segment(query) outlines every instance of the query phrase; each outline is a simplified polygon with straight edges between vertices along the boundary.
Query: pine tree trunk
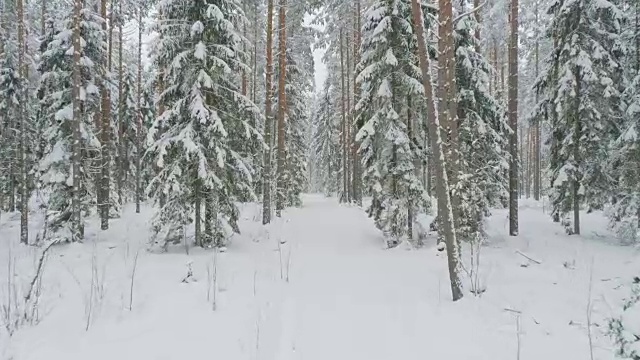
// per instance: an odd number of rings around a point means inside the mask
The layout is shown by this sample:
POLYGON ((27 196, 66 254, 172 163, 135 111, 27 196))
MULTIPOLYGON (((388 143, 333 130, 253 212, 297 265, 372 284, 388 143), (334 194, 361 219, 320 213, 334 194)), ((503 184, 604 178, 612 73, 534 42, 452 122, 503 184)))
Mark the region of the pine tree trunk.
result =
MULTIPOLYGON (((536 201, 540 200, 541 194, 541 138, 540 140, 541 132, 541 119, 536 118, 535 127, 534 172, 534 198, 536 201)), ((536 1, 534 10, 535 12, 535 43, 534 50, 535 66, 534 64, 535 78, 537 79, 539 75, 539 30, 538 32, 539 24, 539 12, 538 1, 536 1)), ((539 100, 539 95, 536 90, 535 101, 536 105, 539 100)))
POLYGON ((138 35, 138 51, 137 58, 138 56, 137 83, 137 107, 136 112, 137 116, 136 129, 136 135, 135 139, 136 145, 136 184, 135 191, 136 213, 140 213, 141 209, 142 190, 141 187, 141 168, 142 146, 142 39, 143 25, 142 18, 143 9, 141 6, 138 11, 138 22, 139 26, 138 35))
POLYGON ((258 1, 256 0, 254 2, 254 20, 253 24, 254 28, 254 39, 253 49, 254 47, 253 56, 253 73, 252 96, 252 100, 254 104, 257 102, 257 87, 258 69, 257 70, 258 49, 258 1))
MULTIPOLYGON (((352 156, 353 162, 353 196, 356 203, 360 206, 362 206, 362 179, 360 159, 358 152, 359 144, 356 140, 357 134, 363 125, 359 119, 354 123, 352 156)), ((360 0, 356 0, 355 3, 354 30, 354 53, 353 90, 354 116, 357 116, 355 109, 359 100, 359 94, 360 90, 356 82, 357 72, 355 69, 360 60, 359 57, 359 50, 361 42, 361 27, 360 23, 361 15, 360 0)))
POLYGON ((20 238, 20 242, 24 244, 28 244, 28 215, 29 211, 28 204, 29 197, 28 178, 26 159, 26 134, 27 128, 26 124, 27 118, 25 107, 28 100, 28 80, 26 56, 25 21, 23 0, 17 0, 18 20, 18 39, 19 49, 18 56, 19 78, 20 82, 19 97, 22 99, 18 105, 19 119, 19 136, 18 151, 20 174, 20 211, 21 215, 20 238))
MULTIPOLYGON (((407 96, 407 135, 409 139, 409 145, 411 157, 415 157, 415 150, 413 144, 413 129, 412 124, 413 120, 411 96, 407 96)), ((408 204, 407 209, 407 222, 408 240, 412 242, 413 238, 414 206, 412 199, 412 195, 410 190, 407 193, 408 204)), ((415 167, 414 171, 418 169, 415 167)))
MULTIPOLYGON (((162 115, 165 111, 165 106, 164 97, 160 96, 165 92, 165 74, 166 70, 163 63, 159 65, 158 72, 158 81, 157 85, 158 89, 157 112, 157 116, 162 115)), ((164 207, 166 200, 166 196, 161 192, 160 197, 159 204, 161 208, 164 207)), ((164 125, 160 123, 158 131, 158 137, 162 136, 164 129, 164 125)), ((163 22, 163 14, 161 9, 159 15, 159 21, 163 22)), ((154 170, 159 174, 160 169, 156 166, 154 166, 154 170)), ((160 40, 163 41, 163 35, 161 32, 160 36, 160 40)))
POLYGON ((430 63, 424 38, 423 15, 419 0, 412 0, 412 7, 413 21, 418 42, 420 66, 427 105, 427 115, 432 148, 436 178, 436 188, 438 204, 438 212, 441 219, 441 229, 446 245, 448 257, 448 266, 452 295, 454 302, 463 298, 462 286, 459 275, 460 267, 455 225, 449 192, 449 187, 447 173, 447 162, 445 158, 440 131, 440 125, 434 99, 433 84, 430 71, 430 63))
POLYGON ((272 124, 272 88, 273 66, 273 19, 274 7, 273 0, 268 0, 267 19, 266 64, 266 86, 265 91, 266 95, 265 104, 265 134, 264 139, 267 146, 264 152, 263 187, 263 224, 267 224, 271 222, 271 168, 272 136, 271 132, 272 124))
MULTIPOLYGON (((101 222, 101 230, 107 230, 109 226, 110 192, 110 175, 109 171, 110 161, 110 114, 111 105, 107 85, 107 76, 110 71, 111 37, 108 41, 109 47, 108 59, 100 59, 104 61, 101 65, 102 76, 100 88, 101 88, 101 128, 100 132, 101 148, 101 178, 100 187, 102 203, 99 204, 99 210, 101 222)), ((101 16, 103 20, 103 31, 107 32, 107 0, 101 0, 101 16)))
POLYGON ((353 147, 351 130, 353 125, 352 120, 352 116, 353 112, 351 106, 351 53, 349 43, 350 39, 349 35, 349 31, 346 31, 346 62, 346 104, 347 111, 345 128, 346 132, 345 151, 347 160, 347 164, 346 168, 347 172, 346 176, 347 182, 346 200, 349 204, 352 200, 352 195, 353 183, 351 177, 351 166, 352 162, 351 155, 351 151, 353 147))
POLYGON ((509 100, 508 104, 509 122, 513 132, 510 138, 510 153, 511 157, 509 173, 509 190, 510 194, 509 201, 509 234, 512 236, 518 236, 518 169, 518 131, 517 127, 518 117, 518 0, 511 0, 510 23, 511 32, 510 36, 509 57, 509 100))
POLYGON ((574 226, 573 235, 580 235, 580 213, 579 215, 580 207, 580 169, 582 162, 580 155, 581 124, 580 110, 581 98, 582 95, 581 90, 582 81, 580 67, 577 67, 575 75, 576 83, 575 98, 574 121, 573 148, 573 155, 575 164, 573 184, 573 204, 574 226))
POLYGON ((73 114, 72 129, 73 133, 72 156, 72 172, 73 176, 72 183, 72 219, 71 230, 72 242, 81 242, 83 239, 83 228, 81 214, 80 194, 81 190, 80 177, 81 147, 81 137, 80 128, 83 115, 81 108, 81 88, 82 84, 80 63, 81 57, 81 30, 80 25, 81 21, 80 17, 83 4, 82 0, 75 0, 74 6, 73 33, 73 87, 72 91, 73 103, 73 114))
MULTIPOLYGON (((242 71, 241 86, 241 92, 243 96, 247 96, 248 91, 247 86, 248 88, 248 79, 247 72, 243 67, 242 71)), ((246 40, 247 34, 247 26, 245 21, 243 24, 243 36, 246 40)), ((244 54, 245 53, 246 55, 246 45, 243 41, 242 49, 244 54)), ((244 14, 245 13, 246 15, 246 5, 243 1, 242 5, 244 14)))
POLYGON ((287 0, 279 0, 279 64, 278 107, 278 124, 277 129, 278 133, 277 148, 277 163, 276 210, 276 216, 281 217, 281 213, 284 208, 285 198, 286 177, 285 140, 286 93, 286 54, 287 50, 286 15, 287 0))
POLYGON ((117 182, 118 194, 120 203, 125 203, 124 195, 125 173, 125 166, 126 158, 125 153, 126 149, 125 134, 124 111, 125 109, 124 90, 123 86, 124 82, 123 51, 123 44, 124 38, 123 34, 122 7, 122 0, 119 0, 118 23, 118 97, 118 143, 117 182))
POLYGON ((341 29, 339 34, 340 38, 339 42, 340 50, 340 61, 341 83, 341 116, 342 120, 341 127, 342 162, 342 189, 343 191, 340 197, 340 202, 347 202, 348 185, 347 174, 348 174, 347 167, 348 169, 347 156, 347 142, 346 129, 347 125, 346 112, 345 79, 345 71, 344 67, 345 63, 344 58, 344 39, 343 30, 341 29))
MULTIPOLYGON (((41 0, 41 30, 43 37, 46 31, 46 17, 48 10, 47 11, 48 0, 41 0)), ((2 52, 1 50, 0 53, 2 52)))
POLYGON ((195 222, 195 242, 196 246, 203 247, 204 245, 202 240, 201 225, 202 219, 201 215, 202 203, 201 201, 202 197, 202 189, 201 182, 198 176, 197 171, 195 175, 196 178, 195 183, 194 198, 195 216, 194 214, 195 219, 194 224, 195 222))

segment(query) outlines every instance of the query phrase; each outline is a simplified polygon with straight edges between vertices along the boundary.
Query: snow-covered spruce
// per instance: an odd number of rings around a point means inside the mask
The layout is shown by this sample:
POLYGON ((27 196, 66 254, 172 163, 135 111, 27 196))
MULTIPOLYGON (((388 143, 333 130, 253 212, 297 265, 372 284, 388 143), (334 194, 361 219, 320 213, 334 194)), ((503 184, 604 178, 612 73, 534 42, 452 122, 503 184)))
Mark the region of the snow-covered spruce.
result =
POLYGON ((363 28, 362 59, 357 68, 358 73, 357 82, 362 88, 362 96, 357 108, 364 124, 355 138, 361 143, 360 152, 362 158, 364 183, 373 198, 368 212, 390 243, 396 244, 411 236, 408 232, 411 227, 408 223, 413 221, 412 216, 417 213, 429 211, 430 200, 416 172, 416 158, 421 155, 413 143, 414 139, 410 131, 419 114, 410 103, 422 101, 423 91, 420 72, 415 54, 416 42, 412 32, 410 3, 406 1, 393 1, 381 0, 375 2, 367 11, 363 28))
POLYGON ((99 85, 105 80, 98 70, 99 61, 106 55, 105 33, 102 29, 103 19, 87 7, 80 10, 80 63, 81 81, 80 87, 81 115, 74 120, 72 95, 73 51, 72 41, 73 33, 73 18, 69 17, 61 23, 48 23, 47 30, 41 47, 42 51, 38 68, 41 74, 38 90, 42 115, 36 121, 37 132, 42 136, 36 170, 40 192, 46 196, 48 213, 47 223, 55 233, 70 222, 72 214, 71 203, 73 195, 72 164, 73 126, 80 126, 81 143, 80 160, 78 166, 80 173, 80 202, 82 209, 81 213, 87 213, 95 202, 96 185, 92 178, 92 169, 98 165, 101 144, 96 134, 98 130, 94 118, 100 107, 99 85))
POLYGON ((624 303, 622 313, 620 317, 610 320, 609 325, 609 330, 616 345, 616 353, 621 359, 636 360, 640 360, 640 277, 635 277, 631 286, 631 297, 624 303))
POLYGON ((615 184, 615 177, 608 173, 611 157, 611 143, 620 136, 622 114, 621 97, 624 83, 621 62, 625 51, 621 39, 621 27, 626 15, 617 5, 617 1, 555 0, 547 13, 553 18, 546 32, 555 45, 548 59, 548 69, 541 76, 537 85, 541 97, 537 111, 539 116, 549 119, 551 128, 551 151, 550 158, 552 215, 555 221, 563 221, 569 233, 579 233, 579 209, 583 203, 591 209, 601 209, 609 200, 611 194, 608 190, 615 184))
POLYGON ((204 233, 196 235, 196 244, 202 246, 222 246, 232 232, 238 232, 238 212, 235 201, 239 194, 253 194, 252 171, 242 151, 241 140, 259 136, 250 119, 259 115, 259 110, 239 89, 236 74, 246 67, 246 56, 241 50, 244 39, 235 26, 245 20, 239 0, 203 1, 166 0, 160 4, 162 18, 158 21, 161 40, 156 57, 156 65, 165 69, 164 82, 167 86, 160 99, 166 107, 166 111, 158 116, 149 133, 150 149, 159 173, 151 180, 148 191, 159 208, 153 223, 155 243, 163 247, 170 241, 187 241, 184 237, 187 225, 195 221, 204 223, 204 233), (194 219, 201 206, 205 208, 202 219, 194 219))

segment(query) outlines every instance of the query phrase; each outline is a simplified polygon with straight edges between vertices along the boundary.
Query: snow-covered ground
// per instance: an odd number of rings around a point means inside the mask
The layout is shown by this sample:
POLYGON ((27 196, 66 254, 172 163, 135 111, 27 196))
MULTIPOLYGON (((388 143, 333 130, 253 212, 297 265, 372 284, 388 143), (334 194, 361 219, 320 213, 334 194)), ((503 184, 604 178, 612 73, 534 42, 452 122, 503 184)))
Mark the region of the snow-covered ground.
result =
MULTIPOLYGON (((608 243, 612 238, 600 213, 583 217, 583 236, 566 236, 560 226, 552 223, 540 204, 523 200, 520 216, 520 237, 508 238, 506 211, 496 210, 490 222, 490 243, 481 249, 479 279, 486 290, 480 298, 468 293, 461 302, 451 303, 445 253, 438 252, 431 240, 421 250, 403 246, 385 251, 383 239, 362 210, 316 195, 307 195, 302 208, 286 211, 283 220, 262 228, 257 205, 243 207, 242 235, 235 237, 225 253, 195 249, 174 248, 167 254, 147 252, 150 208, 137 215, 128 207, 122 219, 113 221, 110 231, 97 233, 98 219, 90 220, 86 243, 54 247, 46 263, 38 309, 39 324, 22 327, 10 337, 0 329, 0 359, 27 360, 90 360, 273 359, 337 360, 446 359, 454 360, 547 359, 589 359, 588 306, 591 302, 591 329, 595 359, 613 359, 612 345, 606 333, 608 318, 617 312, 632 275, 640 274, 640 259, 635 249, 608 243), (183 282, 190 267, 194 276, 183 282), (541 263, 531 262, 517 251, 541 263)), ((10 289, 20 301, 37 264, 39 248, 17 246, 19 218, 14 214, 3 214, 0 220, 0 309, 7 306, 10 289)), ((31 222, 36 230, 39 219, 35 215, 31 222)), ((469 255, 464 256, 469 269, 469 255)))

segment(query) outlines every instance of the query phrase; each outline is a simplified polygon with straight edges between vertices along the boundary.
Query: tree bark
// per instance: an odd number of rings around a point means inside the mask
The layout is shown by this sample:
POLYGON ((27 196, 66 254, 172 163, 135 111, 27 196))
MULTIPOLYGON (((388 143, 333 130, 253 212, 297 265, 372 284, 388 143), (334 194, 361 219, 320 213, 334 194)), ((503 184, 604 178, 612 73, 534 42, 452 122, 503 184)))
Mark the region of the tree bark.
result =
POLYGON ((427 115, 432 148, 436 178, 436 186, 439 216, 441 217, 441 228, 447 249, 449 275, 453 300, 457 301, 463 297, 462 286, 459 276, 460 267, 454 219, 450 200, 448 179, 446 169, 447 165, 442 144, 442 138, 439 130, 440 126, 434 95, 433 86, 430 70, 430 63, 424 38, 423 15, 419 0, 412 0, 412 10, 414 26, 418 42, 420 66, 427 105, 427 115))
POLYGON ((17 104, 19 116, 19 136, 18 151, 20 174, 20 211, 21 215, 20 238, 20 242, 24 244, 28 244, 28 217, 29 209, 28 205, 29 195, 28 179, 26 159, 26 134, 27 128, 26 124, 27 118, 25 107, 28 100, 28 80, 26 56, 26 49, 24 7, 23 0, 17 0, 18 14, 18 41, 19 47, 18 56, 19 78, 20 83, 19 92, 20 104, 17 104))
MULTIPOLYGON (((100 86, 101 90, 101 127, 100 131, 101 149, 101 175, 100 190, 103 195, 100 196, 102 203, 99 203, 99 210, 101 222, 101 230, 107 230, 109 226, 110 194, 110 135, 111 123, 110 125, 111 103, 107 85, 107 77, 110 72, 111 58, 111 37, 110 35, 108 40, 109 48, 108 58, 102 60, 101 67, 102 77, 100 86)), ((103 20, 103 31, 107 32, 107 0, 101 0, 101 16, 103 20)), ((111 30, 108 34, 111 35, 111 30)))
POLYGON ((576 83, 576 91, 574 115, 573 153, 575 165, 573 184, 573 204, 574 226, 573 235, 580 235, 580 213, 579 215, 580 207, 580 175, 579 170, 581 166, 580 148, 581 128, 580 106, 581 102, 581 74, 580 67, 577 67, 575 75, 576 83))
POLYGON ((512 236, 517 236, 519 231, 518 228, 518 139, 518 41, 518 0, 511 0, 510 19, 510 26, 511 30, 509 52, 509 96, 508 107, 510 127, 512 128, 512 134, 510 137, 510 153, 511 157, 509 173, 509 234, 512 236))
POLYGON ((279 0, 279 59, 278 112, 278 124, 277 129, 278 133, 277 150, 277 161, 276 212, 276 216, 281 217, 281 213, 284 208, 285 198, 286 177, 285 140, 286 93, 286 60, 287 44, 286 21, 286 12, 287 0, 279 0))
POLYGON ((265 104, 265 139, 266 147, 264 151, 263 189, 263 224, 267 224, 271 222, 271 155, 272 149, 271 145, 272 139, 271 133, 272 123, 271 115, 272 99, 272 87, 273 65, 273 19, 274 7, 273 0, 268 0, 267 19, 266 63, 266 72, 265 91, 266 95, 265 104))
MULTIPOLYGON (((536 201, 540 200, 541 194, 541 119, 537 118, 535 123, 534 168, 534 198, 536 201)), ((539 75, 539 5, 537 0, 534 7, 535 14, 535 46, 534 50, 535 64, 535 78, 537 79, 539 75)), ((536 90, 535 101, 536 105, 539 100, 539 95, 536 90)))
POLYGON ((73 84, 72 94, 73 100, 73 112, 72 129, 73 133, 72 156, 72 221, 71 230, 72 242, 81 242, 83 239, 83 229, 81 216, 80 199, 80 193, 81 189, 80 178, 81 146, 81 137, 80 128, 83 115, 81 109, 81 70, 80 66, 81 54, 81 27, 80 29, 81 20, 82 0, 75 0, 74 7, 73 32, 73 66, 72 70, 73 84))
POLYGON ((345 86, 345 71, 344 67, 345 63, 344 58, 344 36, 343 31, 341 28, 339 33, 340 39, 339 43, 340 49, 340 61, 341 83, 341 115, 342 119, 341 128, 342 161, 342 175, 343 191, 340 198, 340 202, 347 202, 348 194, 348 183, 347 176, 348 172, 347 170, 348 166, 347 151, 347 137, 346 132, 347 124, 345 86))
POLYGON ((346 31, 346 62, 346 95, 347 109, 345 129, 346 129, 346 135, 345 150, 347 161, 346 173, 347 181, 347 185, 346 202, 352 202, 353 186, 353 182, 351 176, 351 168, 352 164, 351 151, 353 147, 351 130, 353 126, 352 119, 353 111, 351 105, 351 73, 351 53, 349 43, 350 39, 349 35, 349 31, 346 31))
POLYGON ((138 56, 137 83, 137 107, 136 111, 137 115, 135 143, 136 141, 136 180, 135 193, 136 213, 140 213, 141 209, 142 190, 141 187, 141 168, 142 146, 142 65, 142 39, 143 25, 142 18, 143 9, 141 5, 138 11, 138 21, 139 25, 138 36, 138 51, 137 58, 138 56))
MULTIPOLYGON (((356 203, 360 206, 362 206, 362 179, 360 159, 358 154, 359 144, 356 140, 357 134, 362 126, 360 119, 354 121, 353 140, 352 144, 353 172, 353 196, 356 203)), ((359 100, 359 94, 360 90, 356 82, 357 73, 356 68, 360 60, 359 57, 359 51, 361 44, 361 23, 361 9, 360 0, 355 0, 354 33, 354 61, 353 84, 353 91, 354 113, 357 116, 355 109, 359 100)))
MULTIPOLYGON (((124 204, 125 200, 124 196, 125 172, 125 164, 127 160, 126 151, 125 133, 126 129, 124 119, 125 104, 124 93, 124 87, 123 87, 125 79, 124 75, 123 58, 123 46, 124 38, 123 34, 122 3, 123 0, 119 0, 118 27, 119 36, 118 51, 118 134, 118 155, 117 174, 118 172, 117 182, 119 201, 124 204)), ((160 15, 160 19, 162 19, 162 15, 160 15)), ((162 79, 162 74, 159 78, 162 79)), ((160 111, 159 115, 163 113, 160 111)))

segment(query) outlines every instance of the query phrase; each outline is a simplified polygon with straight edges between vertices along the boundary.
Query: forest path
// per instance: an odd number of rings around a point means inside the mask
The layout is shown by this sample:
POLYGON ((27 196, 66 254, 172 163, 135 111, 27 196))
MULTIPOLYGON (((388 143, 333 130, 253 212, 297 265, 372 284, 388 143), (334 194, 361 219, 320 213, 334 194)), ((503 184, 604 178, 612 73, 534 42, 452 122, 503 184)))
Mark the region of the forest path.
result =
MULTIPOLYGON (((425 287, 406 279, 418 276, 424 281, 428 274, 411 274, 417 270, 414 261, 403 261, 384 250, 382 237, 362 210, 354 206, 338 205, 335 200, 310 195, 305 197, 305 207, 297 212, 291 212, 282 230, 284 243, 282 250, 285 265, 291 259, 289 267, 289 282, 283 302, 280 345, 278 360, 303 359, 307 360, 322 359, 392 359, 398 355, 399 348, 414 349, 426 333, 416 328, 427 323, 421 316, 425 308, 419 299, 425 299, 425 287)), ((419 353, 409 351, 406 358, 419 358, 419 353)), ((403 252, 410 257, 419 253, 403 252)))

